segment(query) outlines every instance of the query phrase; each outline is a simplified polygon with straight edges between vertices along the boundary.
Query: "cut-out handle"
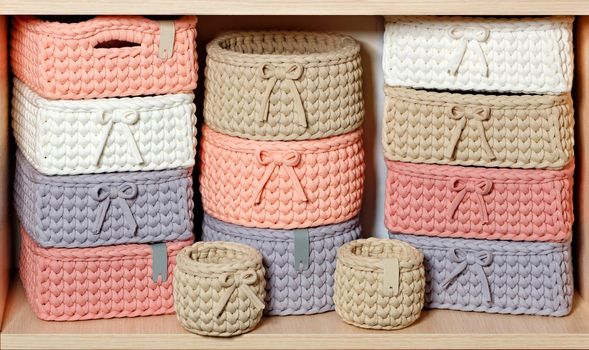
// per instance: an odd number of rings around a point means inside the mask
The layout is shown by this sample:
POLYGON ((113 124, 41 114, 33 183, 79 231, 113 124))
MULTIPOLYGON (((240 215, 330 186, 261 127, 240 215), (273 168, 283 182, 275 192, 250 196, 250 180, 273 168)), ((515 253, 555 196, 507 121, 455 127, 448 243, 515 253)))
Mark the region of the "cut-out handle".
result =
POLYGON ((93 37, 92 37, 91 42, 93 49, 94 56, 97 57, 116 58, 139 55, 141 52, 143 44, 141 40, 141 35, 132 31, 124 30, 111 30, 101 32, 93 37))

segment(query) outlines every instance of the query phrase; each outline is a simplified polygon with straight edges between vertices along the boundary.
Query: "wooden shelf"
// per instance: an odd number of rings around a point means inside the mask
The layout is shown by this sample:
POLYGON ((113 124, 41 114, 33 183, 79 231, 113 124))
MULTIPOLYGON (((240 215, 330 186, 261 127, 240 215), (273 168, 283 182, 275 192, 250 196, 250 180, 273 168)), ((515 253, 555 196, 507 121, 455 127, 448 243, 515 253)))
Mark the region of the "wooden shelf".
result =
POLYGON ((2 333, 0 339, 2 349, 200 349, 402 349, 428 348, 449 349, 496 348, 547 348, 554 349, 567 348, 572 349, 589 348, 589 303, 577 296, 573 312, 569 316, 561 318, 530 316, 497 315, 440 310, 425 311, 419 321, 411 327, 397 331, 372 331, 360 329, 343 323, 334 312, 310 316, 273 317, 263 319, 260 326, 253 332, 235 338, 225 339, 203 337, 186 332, 179 325, 174 315, 139 318, 70 322, 48 322, 37 320, 27 303, 20 282, 14 282, 10 291, 2 333))
POLYGON ((53 0, 49 1, 29 0, 0 0, 0 14, 187 14, 210 15, 383 15, 392 14, 405 15, 418 14, 429 15, 433 14, 492 15, 529 15, 564 14, 589 15, 589 1, 583 0, 473 0, 353 0, 212 0, 182 0, 175 1, 153 0, 142 0, 139 7, 137 1, 123 0, 53 0))

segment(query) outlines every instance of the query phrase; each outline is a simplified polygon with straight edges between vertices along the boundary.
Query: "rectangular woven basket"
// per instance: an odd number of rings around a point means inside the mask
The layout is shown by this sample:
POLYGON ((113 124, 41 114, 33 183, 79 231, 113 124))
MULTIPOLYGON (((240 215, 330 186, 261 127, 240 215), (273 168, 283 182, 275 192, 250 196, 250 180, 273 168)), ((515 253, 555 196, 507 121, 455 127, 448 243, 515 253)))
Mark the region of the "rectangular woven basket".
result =
POLYGON ((494 313, 563 316, 570 312, 574 292, 570 243, 522 242, 492 241, 415 236, 390 233, 390 238, 405 241, 423 252, 426 272, 426 286, 425 307, 494 313))
POLYGON ((17 151, 14 187, 14 203, 17 214, 23 226, 35 241, 43 247, 56 247, 77 248, 106 245, 136 243, 146 243, 187 239, 192 236, 193 226, 193 208, 192 169, 181 169, 152 172, 140 172, 69 176, 48 176, 38 173, 26 160, 21 153, 17 151))
POLYGON ((523 93, 558 94, 571 91, 573 72, 573 44, 572 26, 574 17, 560 16, 517 18, 494 18, 447 16, 401 16, 397 17, 386 17, 383 59, 385 83, 390 86, 436 89, 493 91, 523 93))
POLYGON ((43 97, 51 99, 81 99, 105 97, 132 96, 188 92, 195 89, 197 80, 196 44, 196 16, 187 16, 174 20, 158 21, 138 16, 97 16, 89 19, 63 16, 55 18, 49 17, 15 16, 12 22, 10 55, 12 68, 15 75, 43 97))
POLYGON ((390 160, 430 164, 471 165, 493 167, 562 169, 574 157, 574 124, 572 98, 570 94, 554 95, 498 95, 446 93, 400 88, 386 87, 386 91, 383 139, 384 155, 390 160))
POLYGON ((12 124, 17 144, 27 158, 40 172, 51 175, 69 175, 107 172, 160 170, 181 167, 185 168, 193 166, 196 150, 196 123, 194 97, 193 93, 143 97, 84 100, 80 101, 64 100, 49 100, 42 98, 17 79, 15 79, 13 93, 12 124))
POLYGON ((305 229, 283 230, 250 228, 223 222, 209 215, 205 214, 203 225, 203 241, 228 241, 246 244, 255 248, 262 253, 264 265, 266 270, 266 304, 265 313, 272 315, 314 314, 334 310, 333 296, 334 276, 337 250, 341 245, 361 237, 361 227, 357 217, 342 223, 305 229))
POLYGON ((419 164, 387 161, 388 170, 385 205, 385 223, 390 231, 421 235, 464 238, 561 242, 569 240, 571 236, 571 227, 574 219, 572 198, 574 163, 570 163, 562 170, 533 170, 488 168, 419 164))
POLYGON ((145 245, 138 244, 78 249, 54 248, 43 248, 37 245, 22 227, 20 229, 21 245, 19 269, 26 296, 34 312, 41 320, 68 321, 107 318, 146 316, 173 313, 173 298, 172 275, 175 264, 175 257, 182 248, 191 244, 192 239, 165 244, 145 245))

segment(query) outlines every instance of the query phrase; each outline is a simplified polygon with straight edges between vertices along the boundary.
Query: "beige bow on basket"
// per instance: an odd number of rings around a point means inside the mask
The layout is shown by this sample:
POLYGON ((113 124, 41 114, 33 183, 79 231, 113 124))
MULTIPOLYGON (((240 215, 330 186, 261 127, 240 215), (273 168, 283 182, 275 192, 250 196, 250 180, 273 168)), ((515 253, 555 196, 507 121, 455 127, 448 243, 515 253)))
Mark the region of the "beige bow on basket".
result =
POLYGON ((247 271, 245 272, 232 274, 224 273, 219 276, 219 280, 220 284, 223 289, 220 293, 220 298, 217 304, 213 308, 214 317, 220 317, 223 312, 224 312, 231 297, 235 291, 243 293, 249 299, 252 304, 252 307, 258 310, 264 309, 265 305, 263 301, 258 296, 252 286, 256 283, 257 279, 256 273, 252 271, 247 271))
POLYGON ((267 121, 270 107, 270 97, 275 86, 279 80, 287 83, 289 87, 290 93, 293 99, 294 107, 294 122, 299 125, 306 128, 307 124, 303 103, 299 92, 294 81, 301 78, 303 73, 303 65, 296 63, 291 64, 275 65, 265 64, 259 67, 259 76, 263 79, 268 81, 265 91, 263 93, 261 103, 263 108, 261 114, 259 114, 257 120, 261 122, 267 121))

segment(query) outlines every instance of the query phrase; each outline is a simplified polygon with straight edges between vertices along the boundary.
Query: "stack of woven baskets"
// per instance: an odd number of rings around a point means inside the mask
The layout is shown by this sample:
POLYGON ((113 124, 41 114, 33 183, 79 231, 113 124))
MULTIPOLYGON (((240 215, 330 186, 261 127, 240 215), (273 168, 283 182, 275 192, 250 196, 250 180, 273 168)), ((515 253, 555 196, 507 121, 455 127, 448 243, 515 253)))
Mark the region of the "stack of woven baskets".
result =
POLYGON ((563 316, 570 312, 573 294, 570 247, 573 216, 572 192, 574 163, 573 148, 573 108, 570 94, 573 68, 572 17, 518 18, 411 17, 389 17, 386 26, 384 56, 386 95, 383 145, 388 167, 385 221, 392 237, 409 243, 424 252, 426 273, 425 307, 501 313, 563 316))
POLYGON ((339 246, 361 236, 358 218, 363 190, 364 162, 361 125, 364 111, 362 93, 359 44, 350 37, 334 34, 295 32, 240 32, 220 36, 207 45, 204 115, 206 124, 202 130, 200 183, 204 210, 203 240, 241 242, 257 248, 262 253, 266 270, 266 313, 274 315, 307 314, 333 310, 332 291, 336 252, 339 246))
POLYGON ((30 304, 39 318, 59 321, 163 314, 173 312, 171 275, 177 253, 193 240, 193 200, 192 177, 196 144, 196 122, 193 90, 196 86, 197 73, 195 41, 196 17, 157 21, 142 17, 105 16, 87 19, 15 17, 11 34, 11 61, 14 75, 12 123, 18 147, 14 191, 16 209, 21 225, 20 275, 30 304))

